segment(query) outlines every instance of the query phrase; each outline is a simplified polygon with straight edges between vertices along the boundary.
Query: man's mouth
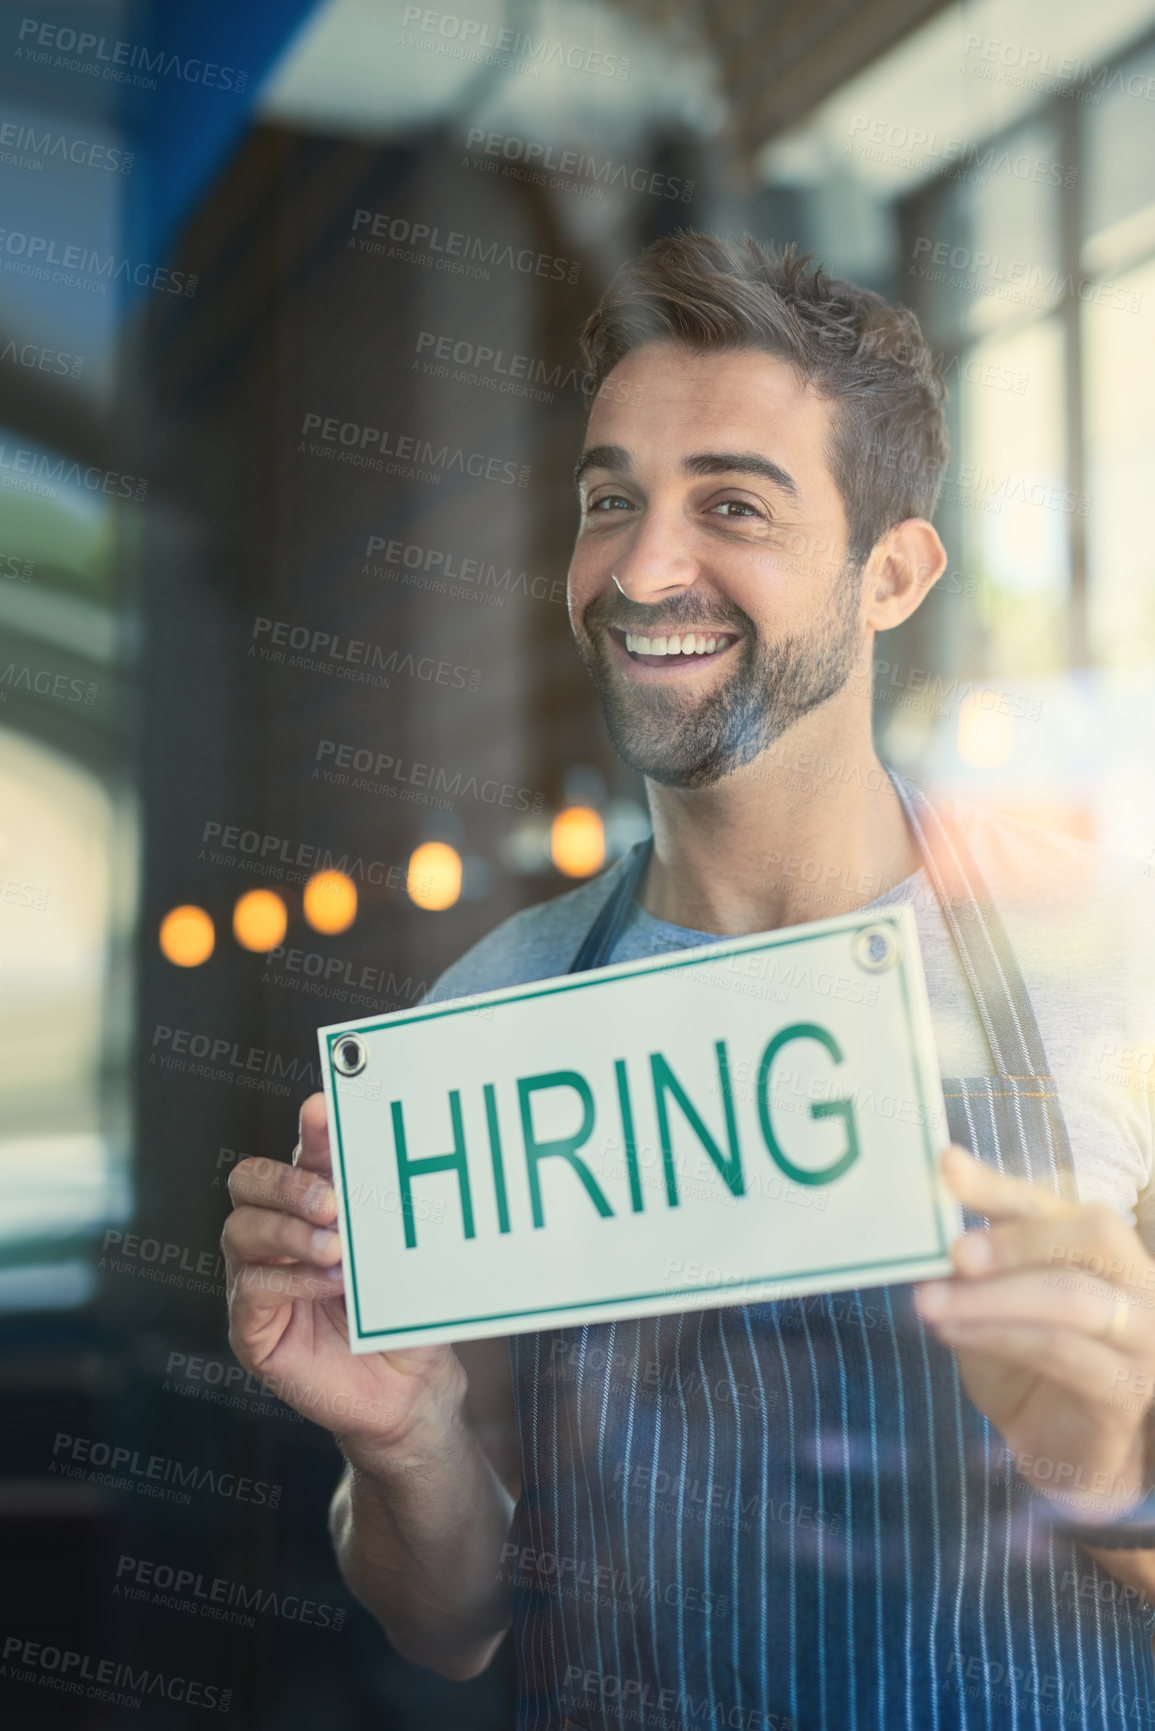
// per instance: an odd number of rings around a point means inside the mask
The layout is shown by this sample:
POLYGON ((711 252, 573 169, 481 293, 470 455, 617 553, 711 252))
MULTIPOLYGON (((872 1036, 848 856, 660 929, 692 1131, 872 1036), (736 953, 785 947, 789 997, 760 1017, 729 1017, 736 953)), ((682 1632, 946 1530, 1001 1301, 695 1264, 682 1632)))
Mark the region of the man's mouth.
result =
POLYGON ((611 627, 608 634, 624 651, 632 663, 672 670, 676 667, 699 665, 716 660, 739 639, 735 632, 716 630, 644 634, 611 627))

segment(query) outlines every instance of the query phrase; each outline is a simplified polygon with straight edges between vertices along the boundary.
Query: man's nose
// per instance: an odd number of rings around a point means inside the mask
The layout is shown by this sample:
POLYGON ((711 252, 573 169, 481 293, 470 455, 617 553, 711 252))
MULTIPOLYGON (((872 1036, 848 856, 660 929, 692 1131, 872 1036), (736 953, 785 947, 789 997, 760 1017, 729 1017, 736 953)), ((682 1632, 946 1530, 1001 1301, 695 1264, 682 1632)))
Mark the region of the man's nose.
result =
POLYGON ((692 587, 699 575, 698 564, 686 546, 685 525, 678 519, 648 513, 637 526, 626 548, 619 548, 612 566, 612 574, 619 590, 629 599, 637 603, 650 604, 692 587))

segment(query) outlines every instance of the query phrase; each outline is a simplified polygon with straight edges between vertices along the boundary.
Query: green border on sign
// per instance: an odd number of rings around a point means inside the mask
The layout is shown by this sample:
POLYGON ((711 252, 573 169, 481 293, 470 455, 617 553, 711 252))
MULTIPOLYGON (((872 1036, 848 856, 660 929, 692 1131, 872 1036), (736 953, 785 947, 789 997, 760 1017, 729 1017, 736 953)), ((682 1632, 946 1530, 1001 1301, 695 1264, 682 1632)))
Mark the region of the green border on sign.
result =
MULTIPOLYGON (((501 1322, 528 1316, 546 1317, 625 1303, 717 1293, 763 1283, 769 1286, 787 1280, 890 1268, 895 1270, 925 1261, 929 1254, 947 1255, 940 1210, 934 1206, 933 1213, 937 1241, 933 1251, 908 1256, 755 1277, 738 1282, 638 1293, 466 1317, 446 1318, 434 1322, 366 1331, 362 1325, 353 1246, 353 1230, 348 1204, 339 1101, 339 1074, 333 1071, 332 1048, 350 1032, 346 1029, 327 1034, 330 1091, 337 1134, 336 1157, 340 1166, 342 1201, 353 1278, 351 1287, 358 1339, 365 1340, 396 1334, 416 1334, 428 1329, 501 1322)), ((501 1004, 610 984, 595 973, 594 977, 584 974, 541 985, 531 981, 529 990, 514 986, 498 997, 488 993, 485 1005, 464 1003, 408 1014, 402 1019, 390 1016, 355 1029, 359 1036, 446 1016, 475 1014, 501 1004)), ((898 966, 901 999, 913 1061, 915 1086, 922 1115, 923 1150, 933 1190, 934 1155, 929 1136, 930 1120, 924 1095, 921 1057, 915 1036, 905 953, 894 917, 883 914, 841 929, 850 934, 866 926, 887 925, 894 930, 899 949, 898 966)), ((652 958, 645 966, 631 964, 627 978, 704 966, 719 960, 714 946, 700 946, 683 959, 652 958)), ((814 941, 814 933, 788 937, 767 936, 762 942, 726 952, 735 956, 814 941)), ((821 935, 839 936, 838 930, 821 935)))

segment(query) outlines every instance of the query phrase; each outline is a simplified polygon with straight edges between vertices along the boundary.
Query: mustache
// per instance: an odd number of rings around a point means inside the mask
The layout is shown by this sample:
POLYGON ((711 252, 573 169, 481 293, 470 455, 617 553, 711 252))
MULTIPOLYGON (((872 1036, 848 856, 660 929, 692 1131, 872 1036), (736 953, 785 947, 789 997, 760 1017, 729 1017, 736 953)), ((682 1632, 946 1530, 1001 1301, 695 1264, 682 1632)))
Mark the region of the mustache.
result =
POLYGON ((596 597, 585 610, 582 620, 589 632, 595 627, 610 628, 650 636, 704 627, 734 631, 743 635, 753 626, 747 616, 732 604, 708 607, 700 597, 689 595, 677 600, 650 607, 632 603, 616 592, 596 597))

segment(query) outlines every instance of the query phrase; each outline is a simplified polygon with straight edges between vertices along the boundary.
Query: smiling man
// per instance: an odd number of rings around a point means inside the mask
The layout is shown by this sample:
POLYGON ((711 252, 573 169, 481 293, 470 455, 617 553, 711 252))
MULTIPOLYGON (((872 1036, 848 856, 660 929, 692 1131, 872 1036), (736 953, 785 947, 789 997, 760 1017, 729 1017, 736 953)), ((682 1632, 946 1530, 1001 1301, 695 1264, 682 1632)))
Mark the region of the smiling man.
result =
POLYGON ((660 241, 619 273, 583 333, 595 391, 577 477, 581 516, 569 576, 570 620, 617 753, 646 778, 654 836, 596 881, 506 921, 441 977, 438 995, 491 989, 863 908, 911 904, 919 931, 953 1140, 943 1174, 970 1213, 953 1280, 521 1336, 486 1347, 349 1355, 323 1102, 306 1101, 292 1167, 243 1161, 230 1182, 237 1208, 226 1230, 233 1345, 242 1362, 335 1432, 349 1466, 333 1504, 334 1539, 347 1580, 405 1654, 457 1677, 483 1670, 513 1623, 520 1731, 702 1725, 773 1731, 1155 1723, 1150 1637, 1155 1599, 1155 1529, 1147 1439, 1155 1372, 1155 1197, 1149 1061, 1155 1026, 1150 890, 1140 867, 1012 821, 930 799, 879 764, 870 735, 873 638, 909 618, 946 565, 930 516, 947 457, 940 392, 913 317, 792 257, 692 233, 660 241))
MULTIPOLYGON (((577 465, 575 477, 583 493, 586 536, 572 567, 572 609, 575 637, 600 690, 613 743, 622 760, 664 785, 698 788, 712 784, 760 754, 809 710, 835 696, 845 684, 861 646, 854 568, 827 584, 821 618, 776 640, 763 638, 729 585, 712 598, 674 580, 655 540, 665 526, 651 518, 642 547, 632 524, 622 559, 626 579, 612 570, 607 590, 604 569, 649 479, 651 494, 666 442, 663 424, 671 409, 697 434, 734 425, 734 394, 750 362, 742 355, 689 358, 678 345, 663 343, 620 365, 644 378, 651 414, 632 414, 638 455, 614 443, 589 447, 577 465), (653 600, 663 598, 661 629, 652 622, 653 600), (594 585, 593 599, 583 606, 583 580, 594 585)), ((783 467, 756 452, 718 449, 686 452, 662 484, 676 510, 686 566, 694 560, 694 540, 704 544, 707 562, 723 564, 739 589, 764 578, 767 554, 784 548, 783 531, 797 535, 806 506, 831 509, 819 476, 808 476, 810 499, 783 467)), ((776 363, 762 361, 767 406, 783 395, 776 363)))

